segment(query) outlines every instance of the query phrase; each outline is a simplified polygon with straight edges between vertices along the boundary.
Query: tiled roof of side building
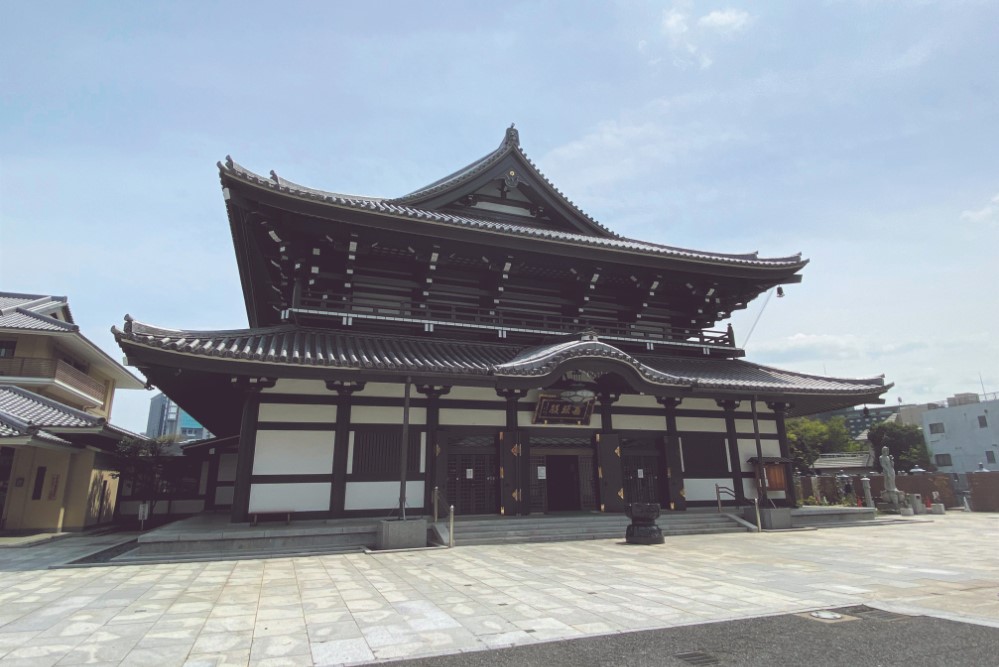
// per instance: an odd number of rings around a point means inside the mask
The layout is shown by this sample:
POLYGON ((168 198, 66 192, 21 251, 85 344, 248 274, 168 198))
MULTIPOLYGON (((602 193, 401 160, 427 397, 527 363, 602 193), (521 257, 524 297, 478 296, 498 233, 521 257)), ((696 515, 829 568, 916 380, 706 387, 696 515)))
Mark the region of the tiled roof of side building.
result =
POLYGON ((58 309, 67 308, 67 299, 63 297, 0 292, 0 328, 42 331, 78 331, 79 327, 70 321, 62 321, 45 313, 58 309))
POLYGON ((0 444, 4 439, 21 438, 30 438, 41 441, 62 446, 70 446, 70 442, 43 430, 31 423, 18 418, 16 415, 0 410, 0 444))
POLYGON ((564 360, 592 358, 612 359, 628 365, 650 382, 662 386, 747 391, 790 392, 798 394, 849 394, 865 395, 882 392, 888 388, 882 378, 854 379, 825 378, 765 367, 738 360, 706 360, 648 355, 632 355, 592 337, 526 349, 510 344, 464 342, 404 337, 363 335, 285 325, 265 328, 222 331, 182 331, 158 328, 128 319, 124 330, 112 329, 117 341, 188 355, 301 366, 311 366, 344 369, 380 369, 421 373, 507 377, 541 376, 554 371, 564 360))
POLYGON ((387 215, 440 224, 479 229, 510 236, 533 237, 554 242, 585 246, 594 246, 635 253, 718 263, 773 268, 801 268, 807 264, 800 254, 775 258, 760 258, 757 252, 732 254, 698 251, 619 237, 609 238, 493 221, 416 208, 382 199, 358 197, 304 187, 276 176, 264 177, 240 165, 227 156, 226 162, 218 165, 222 174, 252 185, 302 199, 322 202, 331 206, 378 212, 387 215))
POLYGON ((98 428, 123 436, 142 438, 142 436, 108 423, 104 418, 94 416, 22 388, 10 385, 0 385, 0 413, 41 428, 55 429, 98 428))

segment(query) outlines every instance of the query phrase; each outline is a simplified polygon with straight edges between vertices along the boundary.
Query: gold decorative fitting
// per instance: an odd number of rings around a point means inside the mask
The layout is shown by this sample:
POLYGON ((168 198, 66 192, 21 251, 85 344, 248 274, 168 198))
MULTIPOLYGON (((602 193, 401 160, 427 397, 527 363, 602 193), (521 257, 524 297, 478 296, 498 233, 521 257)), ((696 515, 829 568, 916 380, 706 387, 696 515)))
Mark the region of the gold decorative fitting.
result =
POLYGON ((619 445, 614 451, 614 452, 620 459, 621 455, 621 449, 619 445))
POLYGON ((623 488, 620 488, 617 494, 620 499, 622 500, 624 499, 624 495, 623 488))
POLYGON ((503 479, 504 477, 504 467, 500 465, 499 472, 500 479, 503 479))
POLYGON ((602 479, 603 477, 602 466, 598 466, 598 478, 602 479))

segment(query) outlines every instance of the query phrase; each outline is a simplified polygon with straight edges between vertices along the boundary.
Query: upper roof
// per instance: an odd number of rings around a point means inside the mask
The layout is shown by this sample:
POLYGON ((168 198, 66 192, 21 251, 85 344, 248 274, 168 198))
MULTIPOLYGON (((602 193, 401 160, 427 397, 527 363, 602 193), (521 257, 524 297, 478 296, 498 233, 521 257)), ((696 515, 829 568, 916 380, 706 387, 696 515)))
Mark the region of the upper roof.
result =
POLYGON ((279 176, 272 170, 269 177, 262 176, 238 164, 230 157, 218 164, 224 187, 231 179, 295 199, 328 206, 332 209, 347 209, 414 221, 419 223, 469 229, 507 237, 526 237, 562 245, 600 248, 632 254, 649 255, 695 262, 765 268, 798 270, 808 263, 799 254, 783 257, 761 258, 758 252, 742 253, 722 253, 694 250, 622 237, 593 219, 562 194, 537 168, 520 148, 518 132, 511 127, 498 148, 482 158, 447 176, 402 197, 390 198, 349 195, 300 185, 279 176), (552 209, 562 209, 564 224, 544 224, 526 218, 486 216, 486 211, 468 207, 454 207, 454 203, 475 192, 487 182, 506 177, 519 184, 532 183, 532 190, 552 209))
POLYGON ((66 347, 115 380, 117 389, 141 389, 146 384, 82 334, 71 313, 67 297, 6 292, 0 292, 0 333, 50 335, 59 336, 66 347))

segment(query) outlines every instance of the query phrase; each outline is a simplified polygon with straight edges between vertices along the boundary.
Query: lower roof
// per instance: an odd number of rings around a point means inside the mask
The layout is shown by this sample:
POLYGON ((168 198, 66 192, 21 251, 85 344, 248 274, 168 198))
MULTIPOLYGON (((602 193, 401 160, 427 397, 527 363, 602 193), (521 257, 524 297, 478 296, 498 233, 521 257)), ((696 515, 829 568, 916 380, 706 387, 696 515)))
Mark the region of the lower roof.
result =
POLYGON ((127 319, 123 331, 113 327, 114 335, 133 363, 145 368, 156 366, 237 376, 323 378, 401 380, 408 376, 419 382, 459 385, 491 385, 501 388, 538 388, 548 386, 570 370, 595 369, 622 375, 634 391, 658 395, 682 395, 758 397, 762 400, 787 400, 795 413, 803 414, 850 405, 881 402, 880 396, 891 387, 882 378, 852 379, 823 377, 768 367, 737 359, 699 358, 653 354, 631 354, 597 338, 591 333, 554 339, 550 344, 527 348, 516 345, 395 336, 377 336, 303 327, 291 324, 265 328, 218 331, 182 331, 159 328, 127 319))

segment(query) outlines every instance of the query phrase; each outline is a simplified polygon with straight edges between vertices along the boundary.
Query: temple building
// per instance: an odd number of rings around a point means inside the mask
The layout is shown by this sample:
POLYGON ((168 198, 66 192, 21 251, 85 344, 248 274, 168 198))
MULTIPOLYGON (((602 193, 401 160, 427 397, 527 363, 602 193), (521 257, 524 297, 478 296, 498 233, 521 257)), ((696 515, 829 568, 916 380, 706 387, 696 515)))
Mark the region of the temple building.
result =
POLYGON ((651 501, 673 511, 716 502, 716 485, 729 488, 738 501, 756 497, 778 506, 794 503, 784 418, 882 400, 884 378, 838 379, 779 370, 747 362, 731 328, 718 325, 768 289, 799 282, 805 259, 696 251, 621 237, 591 218, 547 180, 521 149, 517 131, 511 126, 499 147, 481 159, 406 196, 391 198, 349 196, 298 185, 276 175, 257 175, 228 158, 218 167, 248 316, 248 328, 219 331, 182 331, 142 323, 129 317, 114 333, 131 364, 217 437, 186 452, 204 458, 199 494, 204 510, 228 510, 237 523, 264 512, 289 512, 300 518, 384 516, 403 507, 417 514, 428 511, 435 491, 460 514, 521 514, 577 511, 622 512, 628 502, 651 501))

